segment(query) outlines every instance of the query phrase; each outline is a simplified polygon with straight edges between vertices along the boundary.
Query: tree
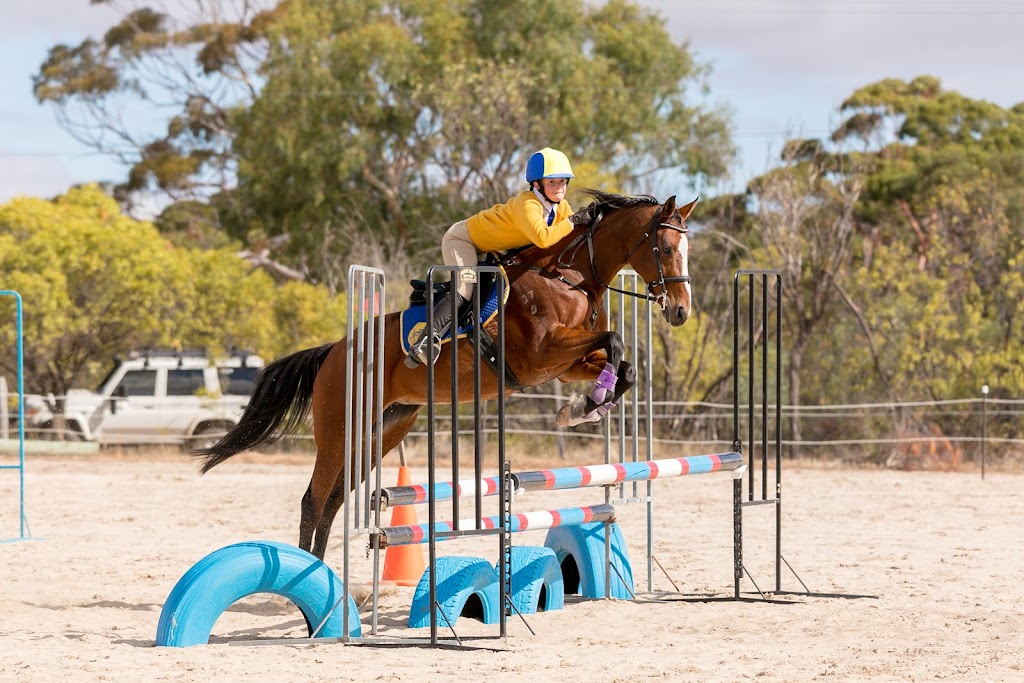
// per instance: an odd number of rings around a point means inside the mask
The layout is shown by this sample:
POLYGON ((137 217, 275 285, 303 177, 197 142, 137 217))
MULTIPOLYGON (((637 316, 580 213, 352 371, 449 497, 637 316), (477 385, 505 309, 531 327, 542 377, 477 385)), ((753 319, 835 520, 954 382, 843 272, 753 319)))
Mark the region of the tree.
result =
POLYGON ((199 206, 183 207, 169 224, 215 225, 237 240, 261 242, 278 235, 289 235, 284 258, 313 280, 338 290, 349 244, 370 238, 383 245, 386 258, 411 249, 421 261, 434 260, 439 234, 456 220, 500 200, 521 186, 526 156, 547 143, 564 149, 585 168, 588 162, 626 187, 647 191, 659 174, 681 174, 698 181, 722 174, 733 151, 723 113, 700 106, 691 92, 704 86, 707 69, 697 63, 687 46, 674 43, 658 15, 624 0, 591 7, 578 0, 555 4, 534 0, 292 0, 261 12, 244 2, 238 17, 225 14, 222 3, 197 3, 200 13, 184 22, 147 8, 131 12, 100 40, 88 39, 76 47, 55 46, 34 81, 37 99, 54 104, 63 125, 99 150, 116 154, 133 167, 118 196, 142 189, 158 189, 178 198, 211 197, 217 220, 199 206), (171 100, 178 111, 159 136, 136 131, 115 115, 119 104, 153 103, 158 97, 171 100))
MULTIPOLYGON (((762 267, 774 267, 780 270, 786 338, 788 400, 791 405, 800 405, 804 356, 817 331, 835 312, 836 304, 852 303, 844 289, 854 224, 853 217, 863 182, 859 173, 836 167, 838 155, 827 152, 817 141, 798 140, 789 142, 783 152, 781 166, 754 180, 750 187, 757 206, 757 216, 763 245, 755 259, 762 267)), ((792 439, 797 440, 802 436, 799 418, 794 417, 791 426, 792 439)))
MULTIPOLYGON (((72 190, 53 201, 18 197, 0 208, 0 276, 9 288, 20 290, 25 302, 25 369, 27 385, 41 391, 62 395, 113 355, 136 347, 168 345, 171 331, 166 321, 176 318, 175 292, 185 287, 186 279, 169 246, 151 225, 135 221, 123 215, 117 204, 93 185, 72 190)), ((6 343, 12 339, 13 328, 1 328, 6 343)))
POLYGON ((51 48, 32 84, 38 102, 53 104, 62 127, 86 145, 120 160, 130 169, 126 180, 115 187, 119 198, 128 202, 139 191, 160 191, 176 199, 207 195, 234 186, 235 158, 231 148, 234 132, 230 119, 234 109, 248 107, 260 88, 257 70, 266 51, 264 33, 282 8, 260 11, 251 2, 196 1, 191 15, 183 7, 179 18, 145 7, 130 11, 100 39, 89 37, 76 46, 60 44, 51 48), (160 120, 168 109, 174 111, 162 132, 154 132, 147 123, 154 115, 160 120))
POLYGON ((994 381, 986 372, 1007 378, 1007 391, 1018 392, 1019 365, 1008 361, 1019 321, 1019 300, 1014 276, 1024 242, 1024 108, 1007 109, 942 89, 939 79, 923 76, 908 82, 891 79, 869 85, 853 93, 841 107, 847 118, 834 134, 835 139, 860 140, 872 168, 857 213, 862 234, 857 255, 861 272, 852 295, 864 302, 865 316, 876 329, 886 330, 892 307, 905 296, 916 297, 902 304, 907 325, 918 333, 900 339, 885 362, 900 387, 916 387, 916 393, 938 397, 975 392, 982 383, 994 381), (915 351, 925 345, 928 362, 922 362, 915 351), (919 277, 930 284, 910 286, 919 277), (877 287, 879 272, 888 285, 877 287), (886 290, 896 286, 902 297, 886 290))
MULTIPOLYGON (((278 287, 267 273, 249 265, 231 248, 208 250, 174 248, 150 223, 137 221, 122 214, 116 202, 94 185, 74 189, 53 201, 22 197, 0 206, 0 284, 20 292, 24 299, 26 386, 32 391, 64 396, 69 389, 94 380, 112 356, 144 348, 203 349, 215 354, 237 348, 272 358, 340 337, 345 317, 344 298, 334 297, 325 288, 294 282, 278 287)), ((14 348, 14 325, 0 325, 0 341, 5 348, 14 348)), ((0 357, 0 370, 14 372, 14 357, 0 357)), ((0 301, 5 320, 13 320, 13 302, 0 301)))

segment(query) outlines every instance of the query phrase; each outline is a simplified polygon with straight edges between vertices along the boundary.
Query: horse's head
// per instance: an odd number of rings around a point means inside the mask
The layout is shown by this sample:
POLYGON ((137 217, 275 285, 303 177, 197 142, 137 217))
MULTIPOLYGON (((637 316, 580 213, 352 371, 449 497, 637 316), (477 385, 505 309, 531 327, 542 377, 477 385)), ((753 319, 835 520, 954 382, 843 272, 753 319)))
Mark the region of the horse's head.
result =
POLYGON ((674 195, 654 211, 648 232, 630 255, 629 263, 647 284, 649 293, 661 307, 664 318, 673 326, 682 325, 690 315, 692 304, 692 291, 688 265, 690 245, 686 220, 697 203, 697 199, 681 207, 677 207, 674 195))

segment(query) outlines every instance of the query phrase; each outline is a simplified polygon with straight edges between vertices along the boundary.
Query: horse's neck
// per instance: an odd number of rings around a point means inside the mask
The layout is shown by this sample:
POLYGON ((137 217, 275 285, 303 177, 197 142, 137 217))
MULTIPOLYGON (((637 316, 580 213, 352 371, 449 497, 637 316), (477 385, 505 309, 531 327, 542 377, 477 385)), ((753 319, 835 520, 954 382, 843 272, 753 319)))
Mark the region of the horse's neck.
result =
POLYGON ((593 258, 586 244, 573 262, 581 266, 589 278, 598 278, 601 291, 627 265, 631 250, 637 240, 633 230, 628 230, 616 223, 630 219, 630 215, 614 216, 608 220, 615 221, 615 224, 606 224, 594 232, 592 238, 593 258))
POLYGON ((614 224, 623 219, 628 220, 629 215, 613 216, 602 220, 612 222, 603 224, 591 234, 590 241, 583 239, 570 250, 564 253, 567 246, 579 237, 579 233, 574 232, 557 245, 543 250, 536 247, 528 247, 517 255, 526 264, 542 270, 554 270, 573 281, 582 280, 579 285, 589 290, 596 296, 602 295, 606 287, 620 270, 628 264, 629 251, 637 240, 633 230, 622 230, 614 224))
POLYGON ((534 258, 530 259, 531 265, 541 270, 554 271, 579 287, 587 291, 596 299, 602 295, 606 285, 624 263, 613 268, 607 265, 607 257, 603 258, 601 252, 604 248, 599 239, 595 239, 590 246, 585 239, 567 253, 563 254, 564 246, 538 252, 534 258), (593 247, 593 261, 591 257, 591 246, 593 247))

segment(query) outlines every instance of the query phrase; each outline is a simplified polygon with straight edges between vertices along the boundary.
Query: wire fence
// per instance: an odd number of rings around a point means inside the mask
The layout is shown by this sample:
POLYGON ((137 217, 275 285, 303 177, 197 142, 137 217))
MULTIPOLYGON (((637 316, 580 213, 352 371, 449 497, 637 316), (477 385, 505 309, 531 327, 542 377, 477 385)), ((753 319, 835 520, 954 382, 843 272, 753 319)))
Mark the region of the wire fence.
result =
MULTIPOLYGON (((964 462, 977 462, 986 455, 995 458, 1024 452, 1024 399, 968 398, 947 400, 803 406, 781 405, 784 456, 870 462, 910 468, 955 469, 964 462)), ((733 447, 734 415, 732 403, 653 401, 651 405, 652 441, 659 449, 692 450, 695 445, 716 451, 733 447)), ((552 427, 552 416, 565 399, 551 394, 519 395, 507 405, 505 435, 535 447, 545 443, 555 447, 560 458, 578 442, 605 440, 609 432, 601 426, 585 425, 568 430, 552 427)), ((645 443, 646 406, 627 403, 610 417, 613 435, 624 427, 628 434, 632 425, 639 425, 639 435, 645 443)), ((769 404, 766 411, 754 415, 756 433, 773 430, 777 405, 769 404)), ((737 431, 742 439, 748 430, 750 415, 741 409, 737 431)), ((498 425, 484 413, 483 420, 484 433, 495 433, 498 425)), ((449 421, 450 415, 438 414, 435 419, 449 421)), ((424 435, 417 427, 411 437, 424 435)))
MULTIPOLYGON (((1024 449, 1024 400, 986 397, 902 402, 781 406, 783 455, 801 458, 875 463, 910 469, 957 469, 964 463, 1011 456, 1019 458, 1024 449)), ((652 434, 646 434, 647 403, 629 398, 602 422, 569 429, 554 427, 554 414, 568 399, 556 393, 518 393, 506 402, 505 433, 510 447, 550 453, 554 459, 568 459, 574 450, 598 448, 607 440, 637 435, 644 450, 649 439, 658 457, 728 450, 733 447, 734 416, 732 403, 653 401, 651 407, 652 434)), ((155 414, 152 432, 136 431, 130 435, 100 429, 96 438, 101 444, 177 444, 187 448, 196 444, 198 438, 187 432, 169 433, 161 425, 159 416, 155 414)), ((60 420, 43 425, 33 423, 29 416, 26 425, 26 438, 61 440, 81 439, 72 426, 60 427, 60 420)), ((753 414, 755 433, 762 434, 774 430, 776 404, 753 414)), ((481 433, 494 436, 499 429, 491 403, 480 405, 481 433)), ((473 433, 474 407, 466 404, 459 409, 460 435, 473 433)), ((311 434, 301 433, 287 439, 288 448, 312 451, 311 434)), ((422 417, 407 437, 413 446, 426 436, 426 417, 422 417)), ((440 423, 438 433, 451 432, 448 408, 439 406, 434 418, 440 423)), ((737 432, 743 437, 748 431, 751 415, 740 409, 737 432)), ((17 432, 17 410, 12 410, 0 434, 17 432)))

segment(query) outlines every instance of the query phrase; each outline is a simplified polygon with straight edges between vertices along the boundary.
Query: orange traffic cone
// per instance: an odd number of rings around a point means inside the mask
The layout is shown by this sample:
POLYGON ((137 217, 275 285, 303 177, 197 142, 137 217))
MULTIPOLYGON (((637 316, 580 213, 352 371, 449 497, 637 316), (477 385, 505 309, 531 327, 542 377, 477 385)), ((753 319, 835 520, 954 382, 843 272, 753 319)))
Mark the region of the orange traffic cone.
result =
MULTIPOLYGON (((386 548, 384 564, 381 583, 402 586, 417 586, 425 569, 425 563, 421 545, 401 545, 386 548)), ((392 507, 391 526, 415 525, 417 521, 414 506, 410 505, 392 507)), ((410 468, 402 464, 399 469, 397 486, 411 486, 410 468)))

